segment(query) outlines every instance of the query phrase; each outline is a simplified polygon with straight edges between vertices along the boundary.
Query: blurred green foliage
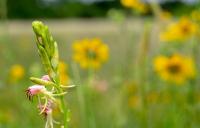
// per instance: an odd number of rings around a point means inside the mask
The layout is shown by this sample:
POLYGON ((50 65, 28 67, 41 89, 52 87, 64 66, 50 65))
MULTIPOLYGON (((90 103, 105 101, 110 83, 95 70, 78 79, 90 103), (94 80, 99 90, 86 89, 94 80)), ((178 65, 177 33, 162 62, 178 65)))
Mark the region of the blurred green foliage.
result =
MULTIPOLYGON (((85 18, 98 17, 105 17, 107 14, 108 10, 113 9, 111 8, 119 9, 123 9, 123 8, 120 4, 119 0, 111 1, 104 1, 92 3, 82 3, 77 1, 59 0, 58 0, 54 2, 45 2, 45 0, 18 0, 16 3, 16 0, 7 0, 7 12, 7 16, 9 19, 24 18, 22 19, 41 18, 65 18, 72 17, 70 18, 79 17, 85 18)), ((161 5, 165 9, 173 12, 177 15, 183 14, 186 12, 190 11, 194 6, 198 7, 197 3, 194 5, 190 5, 184 4, 180 2, 176 2, 170 3, 171 2, 161 5)), ((2 1, 6 1, 6 0, 2 0, 2 1)))
POLYGON ((107 11, 112 7, 118 7, 120 6, 119 2, 115 1, 116 2, 100 2, 93 4, 85 4, 78 2, 67 2, 61 1, 57 3, 53 4, 45 5, 46 4, 41 1, 35 0, 18 0, 16 3, 16 0, 7 0, 8 12, 8 18, 54 18, 74 17, 93 17, 95 16, 100 17, 105 16, 107 11))
MULTIPOLYGON (((77 24, 62 25, 59 21, 48 22, 52 27, 55 38, 58 41, 61 59, 69 64, 69 76, 73 83, 79 86, 73 90, 69 90, 66 99, 68 101, 71 114, 70 128, 144 128, 148 127, 155 128, 198 128, 200 125, 200 80, 199 73, 200 52, 199 37, 191 40, 179 45, 165 44, 160 43, 157 38, 159 31, 163 29, 154 20, 150 19, 145 20, 144 18, 132 20, 126 23, 122 22, 124 20, 122 7, 118 2, 97 3, 93 4, 72 3, 48 5, 43 5, 35 0, 7 0, 7 10, 5 5, 4 0, 0 0, 0 16, 6 18, 6 14, 10 19, 21 18, 27 19, 30 18, 54 18, 77 17, 104 17, 110 9, 108 15, 114 20, 119 21, 119 24, 101 24, 109 21, 95 22, 90 22, 83 20, 74 21, 77 24), (191 81, 182 86, 177 86, 163 81, 155 74, 152 63, 154 58, 159 54, 166 53, 167 48, 174 50, 175 45, 177 51, 186 54, 193 55, 197 63, 197 78, 191 81), (79 69, 77 65, 71 60, 72 52, 71 47, 74 41, 87 37, 98 37, 107 43, 110 48, 110 59, 106 65, 98 72, 94 76, 93 81, 89 81, 89 73, 79 69), (145 28, 145 23, 149 23, 150 27, 147 35, 144 34, 145 28), (112 8, 116 8, 116 10, 110 10, 112 8), (67 27, 72 26, 72 28, 67 27)), ((27 87, 33 84, 29 80, 30 75, 39 77, 45 74, 36 52, 36 48, 33 33, 28 31, 31 27, 30 21, 22 22, 19 24, 14 21, 8 21, 12 22, 11 27, 5 22, 1 22, 0 47, 0 55, 2 55, 2 61, 0 61, 1 72, 0 77, 0 128, 42 128, 46 120, 37 114, 38 112, 35 101, 30 103, 26 97, 24 92, 27 87), (13 64, 21 64, 25 70, 25 75, 23 79, 14 83, 9 82, 9 71, 13 64), (30 24, 30 26, 25 25, 30 24)), ((167 4, 161 6, 167 10, 171 11, 177 15, 188 13, 197 5, 167 4)))

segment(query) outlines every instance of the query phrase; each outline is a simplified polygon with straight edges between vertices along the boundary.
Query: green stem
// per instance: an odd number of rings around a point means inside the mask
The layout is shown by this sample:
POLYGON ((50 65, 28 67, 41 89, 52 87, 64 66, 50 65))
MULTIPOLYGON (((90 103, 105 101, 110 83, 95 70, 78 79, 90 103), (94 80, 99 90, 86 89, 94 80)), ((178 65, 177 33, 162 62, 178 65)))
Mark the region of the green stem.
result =
MULTIPOLYGON (((60 101, 61 105, 60 108, 63 115, 64 120, 63 118, 63 124, 64 128, 68 128, 68 110, 65 104, 64 97, 65 96, 60 96, 60 101)), ((63 91, 60 87, 59 81, 56 81, 56 84, 58 88, 56 89, 58 89, 58 93, 63 93, 63 91)), ((60 75, 57 75, 57 79, 58 77, 60 75)))
POLYGON ((64 124, 64 128, 68 128, 68 117, 66 116, 68 116, 67 112, 68 114, 67 109, 67 108, 64 101, 64 96, 61 96, 60 101, 61 99, 61 105, 63 110, 64 124))
POLYGON ((77 89, 77 94, 79 106, 80 108, 79 107, 80 113, 80 118, 81 122, 80 124, 83 128, 87 128, 88 127, 87 124, 87 114, 85 110, 86 110, 85 106, 86 108, 85 99, 86 101, 85 97, 86 99, 85 94, 85 86, 82 82, 81 84, 81 79, 79 70, 78 69, 77 64, 73 63, 72 66, 72 68, 73 72, 72 70, 75 80, 76 78, 76 81, 79 86, 77 89))
POLYGON ((157 0, 153 0, 150 2, 150 6, 153 12, 153 13, 156 17, 157 18, 160 20, 162 11, 162 9, 158 3, 157 0))

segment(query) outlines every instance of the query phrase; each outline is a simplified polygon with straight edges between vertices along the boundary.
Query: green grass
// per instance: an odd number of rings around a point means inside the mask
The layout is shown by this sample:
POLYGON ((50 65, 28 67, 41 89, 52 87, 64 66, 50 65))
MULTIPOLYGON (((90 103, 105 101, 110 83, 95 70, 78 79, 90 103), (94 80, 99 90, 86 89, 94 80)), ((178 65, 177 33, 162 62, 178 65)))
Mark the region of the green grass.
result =
MULTIPOLYGON (((73 22, 69 21, 54 21, 48 22, 50 29, 58 43, 60 52, 61 60, 64 60, 69 66, 69 75, 73 84, 78 86, 70 90, 66 97, 71 114, 70 128, 198 128, 200 124, 200 95, 198 73, 195 80, 189 82, 182 86, 178 86, 162 81, 153 70, 152 61, 154 56, 162 52, 163 45, 159 44, 156 32, 158 28, 156 23, 152 24, 153 28, 148 41, 148 48, 143 55, 141 42, 144 26, 144 19, 132 20, 129 21, 125 28, 121 30, 119 25, 106 20, 87 21, 81 20, 73 22), (98 84, 91 84, 88 80, 88 73, 80 68, 73 62, 71 45, 74 40, 85 38, 86 37, 99 37, 109 46, 110 50, 109 61, 92 77, 96 79, 98 84), (128 103, 130 97, 137 95, 139 98, 139 105, 135 107, 130 107, 128 103), (99 90, 99 87, 105 86, 106 90, 99 90)), ((31 75, 39 77, 45 74, 39 58, 34 40, 34 35, 31 31, 31 26, 30 21, 22 21, 20 22, 9 22, 9 29, 5 28, 1 30, 1 34, 0 53, 1 57, 0 66, 1 71, 0 78, 0 128, 40 128, 44 127, 45 119, 38 114, 37 106, 35 102, 31 102, 26 98, 25 93, 26 88, 33 84, 28 80, 31 75), (26 70, 26 74, 24 78, 16 83, 11 83, 7 82, 9 69, 14 64, 22 64, 26 70)), ((184 53, 191 53, 192 49, 186 43, 184 47, 180 50, 184 53)), ((196 61, 200 61, 198 55, 196 61)), ((199 67, 199 62, 196 66, 199 67)), ((199 52, 198 48, 197 53, 199 52)))

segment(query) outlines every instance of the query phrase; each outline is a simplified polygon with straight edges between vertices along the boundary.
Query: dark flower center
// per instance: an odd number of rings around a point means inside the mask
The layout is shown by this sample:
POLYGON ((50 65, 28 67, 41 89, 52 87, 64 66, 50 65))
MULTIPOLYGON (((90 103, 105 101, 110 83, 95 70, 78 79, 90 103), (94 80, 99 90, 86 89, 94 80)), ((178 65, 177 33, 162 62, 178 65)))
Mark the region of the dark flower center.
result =
POLYGON ((86 55, 87 53, 88 58, 93 59, 94 59, 98 56, 97 55, 93 50, 87 50, 86 55))
POLYGON ((167 67, 168 71, 172 74, 178 74, 181 70, 181 66, 177 64, 172 64, 167 67))
POLYGON ((187 32, 188 34, 190 30, 188 26, 186 25, 184 25, 182 29, 183 33, 187 34, 187 32))

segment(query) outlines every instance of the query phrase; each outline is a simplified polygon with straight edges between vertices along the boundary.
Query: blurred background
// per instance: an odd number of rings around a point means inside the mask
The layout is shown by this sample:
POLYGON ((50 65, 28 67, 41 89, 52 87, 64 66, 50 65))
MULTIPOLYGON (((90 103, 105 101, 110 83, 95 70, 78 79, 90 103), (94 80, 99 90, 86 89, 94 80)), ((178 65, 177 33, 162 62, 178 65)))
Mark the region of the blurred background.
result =
MULTIPOLYGON (((40 20, 47 24, 54 38, 58 43, 60 58, 60 70, 61 80, 64 85, 74 84, 78 87, 68 90, 66 97, 66 101, 71 112, 70 128, 186 128, 198 128, 200 125, 200 56, 200 34, 199 30, 200 20, 200 0, 16 0, 0 0, 0 67, 1 71, 0 76, 0 128, 44 128, 45 118, 38 114, 37 103, 36 97, 32 103, 27 98, 24 91, 32 84, 29 80, 30 76, 40 77, 46 74, 37 51, 34 35, 31 24, 33 20, 40 20), (92 47, 96 41, 100 43, 93 52, 95 59, 88 55, 84 49, 84 42, 86 42, 92 47), (78 43, 83 49, 81 53, 74 45, 78 43), (76 56, 84 56, 82 59, 76 59, 76 56), (94 59, 91 65, 89 59, 94 59), (97 50, 101 48, 105 50, 97 50)), ((56 120, 58 112, 55 109, 54 115, 56 120)))

